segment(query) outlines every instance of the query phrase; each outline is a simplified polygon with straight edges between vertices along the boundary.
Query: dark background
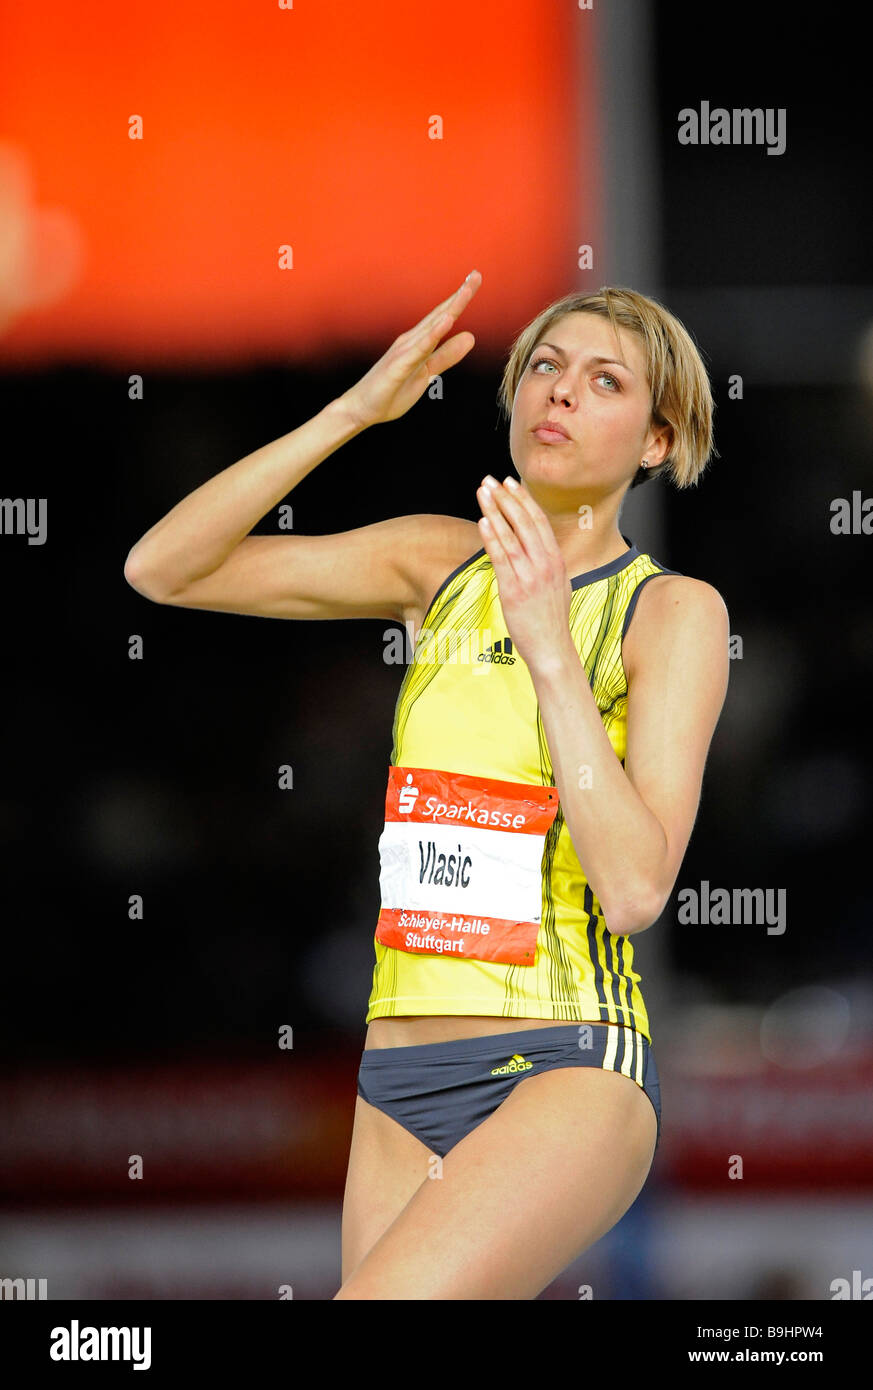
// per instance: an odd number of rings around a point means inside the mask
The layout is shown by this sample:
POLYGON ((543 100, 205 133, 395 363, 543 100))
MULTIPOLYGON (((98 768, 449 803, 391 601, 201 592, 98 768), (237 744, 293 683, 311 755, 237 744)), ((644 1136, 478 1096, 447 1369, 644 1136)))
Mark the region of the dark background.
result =
MULTIPOLYGON (((0 552, 5 624, 2 832, 5 930, 0 1035, 6 1070, 21 1065, 267 1057, 283 1022, 344 1056, 352 1078, 363 1040, 378 900, 378 854, 393 712, 404 668, 384 664, 384 620, 305 623, 176 610, 147 602, 123 580, 129 547, 182 497, 220 470, 309 417, 367 370, 374 357, 299 370, 148 373, 144 402, 131 408, 125 374, 75 367, 0 376, 5 495, 49 498, 54 543, 26 557, 24 537, 5 537, 0 552), (132 892, 144 895, 145 920, 127 919, 132 892), (278 767, 293 766, 294 792, 278 790, 278 767), (130 634, 142 635, 145 660, 128 660, 130 634)), ((699 818, 677 883, 787 888, 789 929, 783 939, 729 927, 680 928, 671 904, 661 922, 667 999, 761 1008, 785 988, 825 984, 857 1001, 869 986, 873 943, 869 840, 870 754, 866 714, 873 656, 869 536, 831 533, 831 499, 873 493, 873 384, 862 368, 864 337, 873 322, 868 52, 848 25, 786 7, 702 7, 685 3, 654 6, 652 61, 661 192, 662 299, 696 336, 713 376, 717 458, 696 490, 665 493, 662 562, 717 586, 743 645, 710 755, 699 818), (675 136, 679 108, 710 104, 787 107, 787 149, 680 147, 675 136), (743 400, 728 399, 728 377, 743 376, 743 400)), ((445 402, 422 400, 400 421, 368 431, 318 467, 289 497, 297 533, 328 533, 419 510, 477 518, 475 488, 486 471, 503 478, 511 462, 496 399, 501 370, 473 353, 453 373, 445 402)), ((555 272, 554 298, 577 287, 570 275, 555 272)), ((275 512, 254 529, 275 531, 275 512)))

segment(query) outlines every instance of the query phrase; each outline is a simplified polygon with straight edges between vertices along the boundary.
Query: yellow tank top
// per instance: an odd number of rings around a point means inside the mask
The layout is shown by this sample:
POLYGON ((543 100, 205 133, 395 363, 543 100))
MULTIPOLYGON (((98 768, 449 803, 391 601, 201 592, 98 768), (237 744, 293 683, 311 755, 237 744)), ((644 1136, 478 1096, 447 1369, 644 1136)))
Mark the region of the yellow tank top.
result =
MULTIPOLYGON (((506 631, 494 569, 483 547, 444 580, 429 606, 395 704, 388 800, 393 776, 398 786, 417 780, 405 770, 433 769, 511 784, 532 784, 541 801, 556 784, 531 674, 506 631)), ((544 838, 541 861, 541 901, 532 964, 504 963, 392 946, 374 939, 376 959, 366 1020, 395 1015, 481 1015, 561 1021, 596 1020, 633 1027, 651 1041, 647 1012, 633 964, 631 937, 611 934, 578 859, 559 803, 544 838)), ((630 548, 612 562, 571 579, 570 628, 614 752, 625 763, 627 684, 620 648, 642 586, 653 576, 672 572, 624 538, 630 548)), ((386 919, 384 876, 379 924, 386 919)), ((461 832, 450 831, 453 840, 462 840, 461 832)))

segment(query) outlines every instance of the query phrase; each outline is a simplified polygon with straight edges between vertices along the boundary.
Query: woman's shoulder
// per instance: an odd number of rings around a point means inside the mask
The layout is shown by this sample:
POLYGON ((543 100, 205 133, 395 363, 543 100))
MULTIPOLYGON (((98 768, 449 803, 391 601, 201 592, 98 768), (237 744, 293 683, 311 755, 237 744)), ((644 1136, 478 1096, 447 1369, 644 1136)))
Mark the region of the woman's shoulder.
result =
POLYGON ((418 524, 415 529, 414 559, 417 593, 414 609, 407 612, 406 617, 422 617, 429 610, 438 594, 475 555, 484 550, 478 525, 471 520, 443 514, 418 514, 415 519, 418 524))
POLYGON ((639 591, 632 621, 628 624, 623 643, 623 659, 629 676, 634 666, 648 658, 664 661, 676 636, 681 630, 684 644, 690 635, 702 650, 716 649, 723 641, 726 657, 728 652, 729 618, 727 607, 721 593, 707 581, 673 571, 659 570, 647 576, 639 591))
POLYGON ((680 605, 687 611, 718 612, 727 611, 723 597, 715 587, 706 581, 674 571, 661 568, 650 575, 640 594, 639 605, 645 604, 648 610, 670 612, 680 605))

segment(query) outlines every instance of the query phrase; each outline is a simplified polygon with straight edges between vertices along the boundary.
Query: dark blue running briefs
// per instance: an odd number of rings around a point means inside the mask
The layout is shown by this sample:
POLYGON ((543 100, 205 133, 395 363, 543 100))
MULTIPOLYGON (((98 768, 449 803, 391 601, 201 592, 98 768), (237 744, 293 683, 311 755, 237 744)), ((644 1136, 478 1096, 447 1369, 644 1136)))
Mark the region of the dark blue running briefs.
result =
POLYGON ((622 1025, 572 1023, 565 1026, 546 1027, 422 1045, 364 1049, 358 1074, 357 1090, 363 1099, 393 1118, 441 1157, 495 1111, 520 1080, 535 1073, 567 1066, 593 1066, 626 1073, 646 1092, 657 1116, 657 1148, 661 1134, 660 1084, 651 1044, 637 1031, 622 1025))

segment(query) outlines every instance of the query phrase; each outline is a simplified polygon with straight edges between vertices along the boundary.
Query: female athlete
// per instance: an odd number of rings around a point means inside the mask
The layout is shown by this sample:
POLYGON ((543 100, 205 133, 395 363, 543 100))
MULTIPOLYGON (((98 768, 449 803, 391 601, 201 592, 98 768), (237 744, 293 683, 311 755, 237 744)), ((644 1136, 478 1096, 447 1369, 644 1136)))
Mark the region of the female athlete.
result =
POLYGON ((296 619, 379 617, 411 627, 415 648, 397 699, 380 853, 382 899, 342 1218, 342 1283, 335 1299, 531 1299, 623 1216, 647 1179, 660 1133, 660 1096, 647 1015, 633 963, 632 937, 656 922, 671 895, 696 817, 707 753, 727 690, 729 625, 725 604, 712 586, 667 569, 621 534, 618 514, 627 489, 663 472, 680 488, 695 484, 712 452, 712 396, 706 370, 687 331, 661 304, 627 289, 569 295, 544 309, 517 337, 499 391, 517 477, 481 480, 478 522, 437 514, 401 516, 336 535, 252 536, 250 530, 311 470, 364 428, 399 418, 475 344, 469 330, 445 337, 482 283, 474 270, 458 290, 394 343, 362 379, 300 427, 240 460, 184 498, 130 550, 124 575, 135 589, 160 604, 296 619))

